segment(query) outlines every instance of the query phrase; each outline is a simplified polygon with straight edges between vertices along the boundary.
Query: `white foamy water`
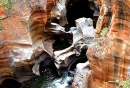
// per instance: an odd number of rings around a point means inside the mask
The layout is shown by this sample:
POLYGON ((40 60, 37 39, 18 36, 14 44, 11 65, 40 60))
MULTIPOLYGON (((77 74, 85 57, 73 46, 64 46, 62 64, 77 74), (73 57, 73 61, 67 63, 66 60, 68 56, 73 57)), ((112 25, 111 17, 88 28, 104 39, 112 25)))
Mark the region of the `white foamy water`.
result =
POLYGON ((72 80, 74 78, 72 77, 68 77, 68 76, 64 79, 62 78, 54 80, 52 83, 53 84, 49 84, 51 85, 47 88, 69 88, 66 86, 69 86, 68 82, 72 80), (63 81, 64 81, 64 82, 63 83, 63 81), (62 83, 61 84, 61 82, 62 82, 62 83))

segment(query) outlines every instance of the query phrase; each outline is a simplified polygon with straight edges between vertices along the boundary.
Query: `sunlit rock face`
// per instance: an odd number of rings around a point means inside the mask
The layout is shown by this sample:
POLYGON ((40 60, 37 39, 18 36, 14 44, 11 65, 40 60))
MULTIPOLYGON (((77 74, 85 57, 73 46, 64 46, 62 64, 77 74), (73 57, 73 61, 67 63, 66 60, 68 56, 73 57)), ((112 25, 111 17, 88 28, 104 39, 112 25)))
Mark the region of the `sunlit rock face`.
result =
MULTIPOLYGON (((46 6, 49 10, 53 9, 51 8, 53 7, 49 8, 45 5, 48 5, 47 2, 50 6, 50 2, 45 1, 47 0, 39 0, 39 2, 37 2, 34 0, 29 1, 25 0, 16 0, 9 2, 5 3, 5 7, 1 5, 0 8, 0 84, 6 79, 12 79, 22 82, 26 80, 29 80, 34 74, 32 70, 32 68, 35 62, 34 59, 36 57, 43 52, 40 52, 45 50, 42 48, 38 49, 42 44, 42 40, 40 43, 41 45, 37 46, 36 42, 34 41, 38 39, 43 37, 37 33, 43 33, 45 25, 48 18, 46 10, 46 6), (8 4, 9 3, 11 4, 13 8, 9 9, 8 4), (43 11, 38 14, 36 13, 34 14, 35 11, 43 11), (39 51, 40 53, 36 54, 34 56, 35 51, 39 51), (36 31, 32 29, 36 29, 36 28, 40 30, 36 31), (39 9, 37 10, 36 6, 39 6, 39 9), (42 19, 38 19, 40 15, 42 19), (41 28, 43 29, 43 30, 39 29, 41 28), (32 30, 32 32, 29 31, 32 30), (34 35, 37 34, 36 36, 34 35), (37 22, 37 26, 36 24, 37 22), (34 46, 35 44, 35 48, 34 46)), ((53 3, 55 2, 52 0, 51 0, 52 2, 53 3)), ((54 5, 54 4, 51 5, 55 6, 54 5)), ((37 42, 38 43, 39 45, 39 42, 37 42)))
MULTIPOLYGON (((8 11, 10 12, 4 11, 8 8, 5 8, 1 10, 0 11, 3 14, 0 14, 0 18, 2 19, 0 23, 1 24, 0 27, 0 84, 6 79, 12 79, 16 80, 20 82, 22 82, 30 78, 33 74, 31 70, 32 64, 34 63, 31 59, 32 52, 33 52, 31 43, 27 35, 26 24, 26 19, 22 17, 25 16, 22 11, 25 11, 26 14, 25 7, 27 11, 28 10, 26 6, 21 10, 20 8, 19 13, 16 8, 18 8, 17 5, 21 2, 16 2, 14 5, 14 7, 15 9, 8 11), (24 74, 18 73, 19 72, 15 70, 18 69, 22 72, 22 71, 26 72, 24 74), (25 67, 26 69, 27 70, 22 69, 25 67), (7 12, 9 14, 6 16, 7 12), (22 20, 25 19, 24 21, 22 20), (24 66, 26 65, 26 67, 24 66)), ((22 2, 21 5, 23 5, 26 3, 22 2)))
POLYGON ((0 14, 0 18, 4 18, 6 14, 6 12, 5 8, 4 8, 0 6, 0 12, 1 10, 0 14))
POLYGON ((96 28, 95 35, 95 39, 98 38, 97 44, 89 48, 87 52, 87 56, 88 58, 91 71, 91 76, 90 74, 88 79, 85 80, 88 81, 89 79, 89 85, 86 85, 86 88, 95 88, 99 87, 106 88, 116 88, 117 85, 116 80, 124 80, 129 77, 129 66, 130 62, 129 49, 130 44, 128 43, 130 42, 129 37, 129 32, 130 34, 129 27, 130 27, 129 24, 130 17, 129 19, 130 12, 129 14, 130 7, 129 9, 130 3, 130 1, 128 0, 125 1, 121 0, 98 0, 98 3, 100 7, 100 16, 99 16, 96 28))
POLYGON ((15 80, 19 82, 22 82, 29 79, 34 75, 31 70, 32 66, 31 66, 34 62, 35 61, 31 60, 31 56, 33 52, 32 46, 27 35, 26 24, 26 19, 27 19, 29 15, 29 11, 28 12, 25 10, 29 10, 26 5, 25 6, 25 2, 19 1, 20 2, 16 2, 13 6, 14 6, 14 9, 7 12, 6 7, 4 9, 0 10, 0 20, 1 18, 0 27, 0 85, 4 80, 8 79, 12 79, 15 80), (23 5, 23 7, 19 7, 21 5, 23 5), (19 13, 18 10, 18 9, 19 9, 19 13), (25 11, 24 13, 22 12, 25 11), (19 6, 18 5, 19 3, 19 6))
MULTIPOLYGON (((39 64, 44 60, 47 58, 52 59, 53 55, 57 56, 55 58, 58 62, 59 68, 67 64, 68 68, 72 61, 73 63, 73 58, 70 60, 69 56, 74 55, 79 55, 84 47, 86 50, 89 46, 89 44, 93 38, 93 32, 94 30, 92 20, 89 18, 85 18, 77 19, 76 22, 76 27, 72 27, 70 31, 66 33, 64 26, 68 24, 66 16, 66 4, 71 0, 11 0, 13 1, 8 0, 5 4, 5 6, 0 5, 0 83, 8 78, 13 79, 17 81, 22 82, 31 78, 34 73, 39 76, 39 64), (73 45, 65 49, 64 48, 62 52, 58 52, 58 56, 56 53, 53 53, 53 48, 56 38, 54 37, 59 37, 68 39, 68 38, 72 41, 72 38, 70 38, 73 34, 73 41, 73 42, 69 43, 73 45), (59 63, 61 59, 62 61, 66 63, 66 64, 59 63), (91 33, 87 32, 91 30, 91 33), (10 6, 7 5, 12 5, 10 6), (88 38, 87 40, 85 39, 88 38), (69 54, 67 53, 70 52, 69 54), (67 58, 68 60, 65 59, 67 58)), ((69 42, 69 40, 66 41, 69 42)))
MULTIPOLYGON (((39 75, 39 63, 47 57, 51 58, 53 54, 53 44, 55 41, 55 36, 62 34, 64 33, 60 31, 65 29, 63 28, 65 27, 61 27, 67 24, 66 15, 66 0, 14 0, 12 1, 8 0, 4 3, 1 0, 0 3, 4 4, 0 4, 0 57, 0 61, 1 65, 0 70, 1 75, 0 76, 0 84, 5 79, 9 77, 12 78, 16 79, 17 81, 22 82, 29 79, 30 78, 28 75, 32 76, 33 74, 34 73, 38 75, 39 75), (53 29, 50 32, 52 33, 43 33, 50 29, 53 29), (55 20, 55 19, 59 21, 55 21, 55 20), (25 72, 22 74, 20 73, 25 72)), ((66 35, 61 35, 64 36, 66 35)))

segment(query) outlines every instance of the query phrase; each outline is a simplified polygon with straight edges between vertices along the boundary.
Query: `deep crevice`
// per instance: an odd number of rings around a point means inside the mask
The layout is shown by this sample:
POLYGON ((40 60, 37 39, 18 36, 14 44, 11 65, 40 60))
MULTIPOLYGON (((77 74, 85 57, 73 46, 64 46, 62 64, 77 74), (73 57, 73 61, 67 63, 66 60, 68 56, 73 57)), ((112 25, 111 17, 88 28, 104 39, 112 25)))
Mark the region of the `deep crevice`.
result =
POLYGON ((22 84, 17 81, 13 79, 5 79, 0 86, 0 88, 22 88, 22 84))
POLYGON ((69 26, 73 27, 71 26, 77 26, 75 24, 75 20, 82 17, 91 18, 93 18, 93 15, 94 11, 90 9, 88 0, 80 0, 74 1, 76 0, 70 0, 70 2, 68 2, 67 7, 67 18, 69 25, 69 26))

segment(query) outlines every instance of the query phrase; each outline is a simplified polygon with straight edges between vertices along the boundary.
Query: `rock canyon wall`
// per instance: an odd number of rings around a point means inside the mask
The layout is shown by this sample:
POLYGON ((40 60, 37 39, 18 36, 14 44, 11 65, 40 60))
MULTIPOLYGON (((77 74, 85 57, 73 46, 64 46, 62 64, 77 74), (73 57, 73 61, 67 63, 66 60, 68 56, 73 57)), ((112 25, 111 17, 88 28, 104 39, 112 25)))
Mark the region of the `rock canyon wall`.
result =
MULTIPOLYGON (((119 83, 115 80, 121 80, 119 81, 126 80, 128 77, 129 79, 129 74, 130 58, 129 51, 130 43, 129 45, 130 40, 129 38, 130 28, 129 24, 130 16, 129 18, 130 12, 129 14, 130 6, 130 1, 128 0, 97 0, 98 4, 100 8, 100 15, 96 26, 95 35, 95 43, 92 47, 88 48, 86 55, 87 55, 89 63, 90 69, 90 70, 83 74, 83 77, 85 77, 81 79, 81 83, 75 83, 76 82, 75 80, 74 84, 76 87, 74 88, 116 88, 118 84, 119 83), (83 84, 82 86, 79 84, 83 84)), ((87 64, 85 68, 89 67, 88 66, 88 64, 87 64)), ((76 76, 75 79, 76 81, 76 76)))
MULTIPOLYGON (((54 62, 58 69, 62 67, 64 65, 68 68, 71 63, 75 61, 71 59, 71 61, 67 58, 70 56, 77 53, 80 55, 81 50, 80 49, 84 48, 85 44, 85 41, 83 37, 84 33, 80 33, 80 37, 79 38, 74 34, 78 34, 80 30, 82 29, 77 27, 68 29, 74 29, 68 32, 66 31, 66 27, 68 24, 67 18, 66 16, 67 12, 66 8, 67 4, 70 0, 1 0, 0 3, 0 55, 0 61, 1 65, 0 70, 1 75, 0 76, 0 85, 5 79, 9 79, 8 78, 22 82, 31 78, 33 74, 40 75, 39 71, 40 63, 47 58, 54 61, 54 62), (55 48, 58 44, 60 42, 56 43, 58 39, 61 41, 66 40, 69 44, 67 45, 73 45, 70 47, 66 45, 65 48, 70 48, 70 49, 64 52, 58 51, 62 54, 67 55, 67 57, 61 58, 59 60, 63 59, 64 64, 60 62, 62 62, 58 60, 59 58, 54 58, 56 57, 54 56, 59 57, 57 54, 57 56, 52 52, 57 51, 55 48), (57 62, 62 64, 58 64, 60 66, 57 66, 57 62), (77 43, 81 43, 77 46, 76 45, 77 43), (67 54, 67 52, 71 52, 68 55, 67 54), (74 38, 71 37, 74 36, 74 38), (81 45, 84 44, 83 46, 81 45), (77 48, 80 47, 79 49, 77 48)), ((87 28, 89 28, 89 24, 91 28, 93 31, 92 20, 88 18, 88 20, 92 21, 86 25, 87 28)), ((79 25, 79 27, 82 27, 79 20, 79 24, 77 21, 77 25, 79 25)), ((86 22, 83 22, 83 27, 85 26, 84 24, 86 22)), ((82 18, 86 19, 87 22, 87 18, 82 18)), ((62 47, 63 51, 65 50, 62 47)))
POLYGON ((88 3, 88 1, 80 0, 80 3, 76 0, 17 0, 12 1, 7 0, 7 3, 1 4, 0 7, 0 83, 8 78, 14 79, 20 82, 22 82, 30 78, 34 73, 39 75, 39 66, 40 62, 49 57, 52 61, 53 60, 58 70, 62 67, 68 68, 70 64, 74 61, 71 57, 73 55, 77 56, 81 54, 82 48, 88 49, 86 55, 88 59, 88 62, 78 64, 77 67, 76 73, 73 84, 73 88, 100 88, 98 87, 107 88, 115 88, 118 84, 117 80, 126 80, 130 75, 129 66, 130 62, 130 58, 129 51, 130 46, 129 41, 130 43, 129 36, 130 32, 129 27, 129 20, 130 0, 89 0, 93 6, 87 6, 86 5, 87 9, 83 8, 80 13, 82 14, 75 15, 76 11, 80 11, 81 10, 76 7, 80 6, 77 4, 88 3), (97 6, 93 3, 98 3, 100 10, 100 15, 96 25, 96 29, 93 28, 93 21, 88 17, 94 17, 90 15, 94 13, 97 17, 98 13, 99 15, 97 6), (54 48, 58 45, 57 40, 65 40, 66 38, 68 45, 58 51, 54 48), (71 16, 71 12, 75 7, 76 9, 73 14, 76 16, 71 16), (91 14, 85 13, 89 10, 91 14), (94 41, 93 38, 93 30, 95 30, 94 33, 94 41), (21 74, 23 72, 26 74, 21 74), (67 19, 66 14, 68 17, 67 19))

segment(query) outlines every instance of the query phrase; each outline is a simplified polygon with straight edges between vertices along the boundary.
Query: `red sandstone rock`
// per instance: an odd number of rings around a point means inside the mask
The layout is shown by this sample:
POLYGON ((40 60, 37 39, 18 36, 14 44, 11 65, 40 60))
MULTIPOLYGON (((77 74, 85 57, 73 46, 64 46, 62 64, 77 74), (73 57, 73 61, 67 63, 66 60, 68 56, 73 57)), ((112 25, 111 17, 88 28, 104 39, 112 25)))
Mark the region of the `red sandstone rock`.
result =
POLYGON ((6 12, 5 8, 4 8, 0 6, 0 18, 4 18, 6 14, 6 12))
POLYGON ((128 0, 125 1, 121 0, 98 0, 98 3, 100 7, 100 15, 98 20, 96 29, 95 34, 95 38, 100 38, 98 44, 99 42, 100 47, 97 48, 96 45, 89 48, 87 52, 87 56, 90 63, 91 73, 90 78, 86 80, 90 80, 89 85, 86 85, 86 88, 95 88, 99 87, 106 88, 116 88, 117 85, 116 80, 126 80, 129 76, 126 74, 130 72, 129 71, 128 69, 130 65, 129 46, 130 39, 129 38, 130 31, 129 30, 130 26, 129 25, 130 16, 129 18, 130 12, 129 14, 130 6, 130 1, 128 0), (103 36, 100 35, 104 27, 108 27, 108 32, 103 36))
MULTIPOLYGON (((33 2, 28 2, 25 0, 20 0, 15 2, 14 2, 12 10, 9 10, 9 15, 6 19, 2 19, 0 27, 0 84, 4 79, 9 78, 7 77, 13 78, 21 82, 28 80, 29 76, 32 76, 32 66, 34 63, 34 57, 33 55, 34 51, 40 51, 41 48, 39 49, 40 45, 38 47, 34 40, 36 40, 39 38, 41 38, 42 40, 44 28, 48 18, 46 10, 50 12, 54 5, 54 0, 47 0, 50 2, 45 3, 45 0, 40 0, 40 2, 36 2, 36 0, 30 0, 33 2), (42 27, 43 27, 42 30, 40 28, 38 31, 36 30, 32 32, 28 32, 31 30, 42 27), (42 9, 40 10, 36 10, 37 8, 35 9, 35 6, 38 6, 42 9), (39 11, 43 11, 38 14, 34 14, 35 11, 37 12, 39 11), (39 31, 42 34, 40 35, 39 36, 39 31), (39 24, 35 25, 34 24, 38 23, 39 21, 39 24), (20 73, 24 70, 23 74, 20 73), (31 37, 31 41, 29 37, 29 35, 31 37), (47 9, 43 8, 46 7, 47 7, 47 9), (37 34, 36 36, 34 35, 37 34), (35 46, 36 48, 33 47, 35 46), (33 10, 34 12, 32 12, 33 10), (29 23, 28 21, 29 19, 29 23), (28 23, 30 24, 27 24, 28 23), (39 26, 40 25, 42 26, 39 26)), ((7 8, 4 8, 0 6, 0 19, 6 17, 6 12, 5 14, 7 8)), ((42 43, 43 39, 41 42, 42 43)), ((43 49, 42 51, 44 51, 43 49)))

